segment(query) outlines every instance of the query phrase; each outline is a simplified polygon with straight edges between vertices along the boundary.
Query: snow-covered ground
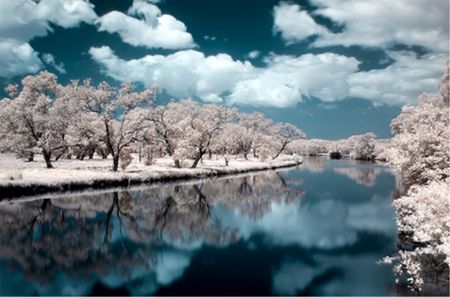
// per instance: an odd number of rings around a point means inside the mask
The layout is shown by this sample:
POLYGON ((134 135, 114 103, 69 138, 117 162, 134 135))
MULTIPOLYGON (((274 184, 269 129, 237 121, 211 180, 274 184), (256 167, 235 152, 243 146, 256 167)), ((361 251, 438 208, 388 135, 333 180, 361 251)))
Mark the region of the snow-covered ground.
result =
POLYGON ((194 169, 189 168, 190 162, 186 161, 183 168, 175 168, 172 159, 168 158, 157 159, 152 165, 145 165, 144 162, 140 162, 135 154, 132 162, 125 171, 112 172, 112 159, 103 160, 97 157, 91 160, 87 159, 82 161, 74 159, 69 160, 65 159, 53 163, 54 169, 46 169, 44 159, 38 155, 33 162, 28 162, 18 159, 12 154, 0 154, 0 198, 15 195, 10 191, 6 194, 6 189, 14 189, 40 187, 61 187, 61 190, 70 189, 70 185, 75 185, 79 188, 85 186, 98 185, 100 181, 112 186, 116 182, 135 184, 146 182, 195 178, 238 173, 291 166, 301 163, 302 157, 282 155, 274 160, 261 161, 251 158, 247 160, 242 158, 230 160, 229 166, 225 166, 225 161, 214 157, 210 160, 207 158, 194 169))

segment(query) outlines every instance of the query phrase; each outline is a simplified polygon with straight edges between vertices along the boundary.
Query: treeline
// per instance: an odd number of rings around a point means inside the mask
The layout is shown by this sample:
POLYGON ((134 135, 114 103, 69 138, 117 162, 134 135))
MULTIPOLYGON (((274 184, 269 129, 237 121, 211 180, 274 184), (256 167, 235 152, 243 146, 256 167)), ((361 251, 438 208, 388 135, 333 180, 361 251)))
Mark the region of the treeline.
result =
POLYGON ((450 133, 449 126, 450 122, 449 95, 449 65, 447 61, 438 92, 434 94, 423 94, 419 97, 417 106, 405 106, 398 117, 392 121, 391 126, 394 134, 390 156, 390 162, 401 175, 402 190, 399 197, 393 201, 397 211, 397 223, 402 247, 406 247, 399 251, 395 257, 388 258, 387 262, 395 262, 394 270, 399 275, 407 275, 407 285, 414 291, 414 295, 444 295, 449 293, 450 236, 449 198, 450 192, 449 186, 450 168, 450 133))
POLYGON ((82 82, 75 80, 66 85, 59 84, 56 75, 43 71, 35 75, 29 75, 22 79, 21 85, 8 85, 5 89, 9 97, 0 100, 0 151, 16 152, 17 157, 32 161, 35 154, 41 153, 45 160, 47 168, 53 168, 53 162, 65 158, 93 158, 95 153, 105 158, 112 157, 112 170, 125 169, 131 162, 131 152, 139 153, 146 163, 151 163, 155 157, 168 156, 172 158, 176 167, 181 167, 184 160, 191 160, 191 167, 195 168, 200 160, 207 154, 218 154, 224 157, 226 166, 232 156, 240 155, 247 159, 249 155, 263 160, 267 158, 277 158, 292 141, 306 137, 304 133, 294 125, 282 123, 274 123, 259 113, 244 114, 233 108, 229 108, 216 104, 200 104, 191 100, 172 101, 166 105, 155 105, 157 86, 140 92, 134 91, 132 83, 126 83, 116 88, 103 81, 95 87, 89 79, 82 82))
POLYGON ((320 155, 328 155, 332 153, 337 153, 343 156, 346 156, 358 160, 374 160, 376 159, 387 160, 387 150, 389 147, 389 142, 377 140, 374 133, 369 132, 361 135, 354 135, 346 139, 336 140, 314 139, 302 139, 293 141, 289 147, 292 152, 303 155, 315 156, 320 155))

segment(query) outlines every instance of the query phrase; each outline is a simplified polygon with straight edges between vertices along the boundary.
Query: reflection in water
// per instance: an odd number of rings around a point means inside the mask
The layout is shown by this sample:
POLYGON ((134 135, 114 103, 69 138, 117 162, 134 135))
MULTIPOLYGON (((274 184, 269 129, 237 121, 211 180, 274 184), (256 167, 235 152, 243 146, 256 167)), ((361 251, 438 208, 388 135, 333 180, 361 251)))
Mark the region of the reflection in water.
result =
MULTIPOLYGON (((162 185, 158 187, 146 187, 131 191, 97 194, 23 202, 4 202, 0 204, 0 274, 5 281, 0 281, 0 295, 22 295, 101 294, 104 287, 122 294, 251 294, 359 294, 386 295, 393 280, 390 267, 380 267, 375 264, 377 260, 390 253, 395 243, 395 223, 389 196, 373 187, 355 202, 332 196, 321 199, 307 194, 314 191, 314 182, 302 183, 302 171, 294 170, 260 173, 231 178, 221 178, 178 185, 162 185), (241 285, 238 280, 233 286, 226 282, 234 278, 247 281, 241 285), (357 272, 362 267, 368 271, 368 276, 357 272), (359 284, 352 284, 351 278, 359 277, 359 284), (224 264, 219 264, 221 259, 227 259, 224 264)), ((386 174, 387 179, 392 181, 392 176, 386 174)), ((322 189, 333 193, 333 189, 322 189)))
POLYGON ((302 165, 301 167, 311 172, 319 173, 324 171, 325 169, 327 159, 323 157, 312 157, 304 156, 302 165))
POLYGON ((336 172, 344 175, 360 184, 367 186, 372 186, 375 184, 376 178, 382 171, 382 169, 378 167, 361 167, 357 168, 351 167, 344 167, 340 168, 335 168, 334 171, 336 172))

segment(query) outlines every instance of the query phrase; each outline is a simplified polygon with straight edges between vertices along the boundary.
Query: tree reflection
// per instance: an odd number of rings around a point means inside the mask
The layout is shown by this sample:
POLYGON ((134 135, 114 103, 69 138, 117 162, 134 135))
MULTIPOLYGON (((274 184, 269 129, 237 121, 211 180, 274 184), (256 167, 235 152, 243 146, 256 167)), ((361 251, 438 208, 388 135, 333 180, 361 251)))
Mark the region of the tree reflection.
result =
MULTIPOLYGON (((114 272, 121 276, 123 282, 128 282, 137 269, 143 270, 153 275, 157 273, 156 267, 160 265, 158 255, 163 250, 170 250, 177 246, 190 246, 194 244, 205 244, 217 246, 225 246, 237 240, 237 227, 226 226, 215 213, 216 206, 237 211, 242 215, 254 220, 262 217, 269 211, 273 203, 290 203, 302 196, 298 180, 285 178, 274 171, 231 178, 220 178, 184 185, 164 185, 157 188, 144 188, 140 190, 86 195, 77 197, 50 199, 28 202, 5 202, 0 204, 0 258, 7 259, 12 266, 21 271, 26 278, 39 283, 51 283, 61 271, 75 279, 99 277, 114 272)), ((77 292, 83 294, 90 292, 77 292)))
POLYGON ((382 172, 382 169, 377 167, 357 167, 359 168, 351 167, 343 167, 341 168, 335 168, 334 171, 340 174, 342 174, 353 180, 359 184, 370 187, 374 186, 376 181, 377 176, 382 172))
POLYGON ((302 163, 301 168, 303 168, 311 172, 318 173, 322 172, 325 170, 326 162, 327 159, 323 157, 307 157, 305 156, 302 163))

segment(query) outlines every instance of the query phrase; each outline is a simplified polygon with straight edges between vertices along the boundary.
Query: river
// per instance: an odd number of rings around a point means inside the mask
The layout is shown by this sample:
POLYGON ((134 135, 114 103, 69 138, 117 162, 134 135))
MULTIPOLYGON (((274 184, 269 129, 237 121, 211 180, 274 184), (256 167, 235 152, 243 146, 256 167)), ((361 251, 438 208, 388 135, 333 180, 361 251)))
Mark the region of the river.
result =
POLYGON ((373 163, 310 157, 299 167, 287 169, 173 184, 164 184, 112 191, 86 192, 29 201, 4 201, 0 203, 0 295, 218 295, 396 295, 392 266, 376 263, 395 251, 397 240, 394 209, 391 204, 395 186, 395 177, 387 167, 373 163))

